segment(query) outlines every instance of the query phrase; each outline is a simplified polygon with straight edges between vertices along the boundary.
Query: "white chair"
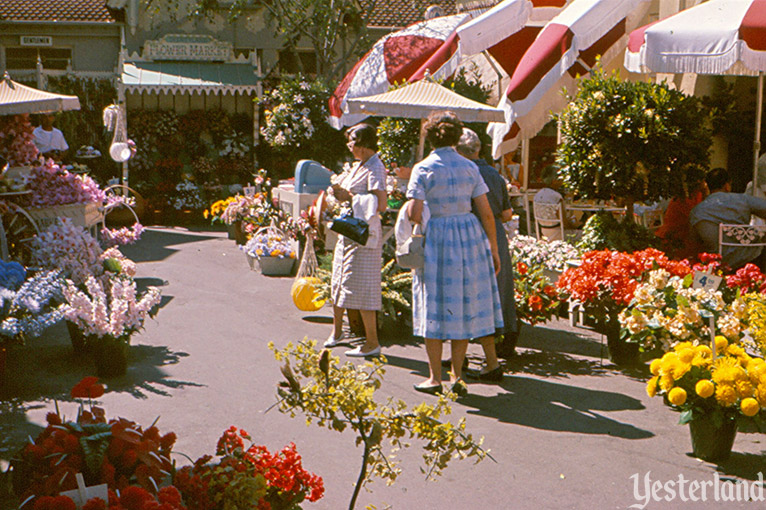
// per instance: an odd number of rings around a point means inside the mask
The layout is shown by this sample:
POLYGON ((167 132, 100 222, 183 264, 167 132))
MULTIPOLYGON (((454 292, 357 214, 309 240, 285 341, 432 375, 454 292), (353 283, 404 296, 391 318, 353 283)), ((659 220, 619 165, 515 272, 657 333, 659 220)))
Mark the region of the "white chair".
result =
POLYGON ((546 237, 551 240, 565 240, 565 235, 563 209, 563 202, 553 203, 545 203, 533 201, 533 208, 535 220, 535 227, 537 240, 542 239, 541 229, 548 230, 546 237))
POLYGON ((719 254, 723 255, 723 249, 725 246, 732 247, 762 247, 766 246, 766 225, 732 224, 718 224, 718 250, 719 254))

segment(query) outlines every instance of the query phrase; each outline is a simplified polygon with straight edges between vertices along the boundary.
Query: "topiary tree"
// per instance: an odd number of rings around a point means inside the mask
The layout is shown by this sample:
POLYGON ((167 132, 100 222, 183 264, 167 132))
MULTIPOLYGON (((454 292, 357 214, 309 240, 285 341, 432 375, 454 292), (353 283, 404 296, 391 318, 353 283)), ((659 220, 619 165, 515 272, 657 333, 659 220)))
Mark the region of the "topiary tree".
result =
POLYGON ((708 114, 697 99, 671 89, 665 84, 622 81, 617 72, 608 75, 600 68, 581 81, 579 90, 566 109, 558 116, 564 141, 558 148, 557 161, 564 184, 580 198, 599 199, 621 198, 628 209, 626 218, 633 218, 633 202, 638 201, 654 201, 662 197, 685 196, 687 191, 685 183, 686 171, 692 167, 708 168, 709 162, 710 133, 707 126, 708 114))

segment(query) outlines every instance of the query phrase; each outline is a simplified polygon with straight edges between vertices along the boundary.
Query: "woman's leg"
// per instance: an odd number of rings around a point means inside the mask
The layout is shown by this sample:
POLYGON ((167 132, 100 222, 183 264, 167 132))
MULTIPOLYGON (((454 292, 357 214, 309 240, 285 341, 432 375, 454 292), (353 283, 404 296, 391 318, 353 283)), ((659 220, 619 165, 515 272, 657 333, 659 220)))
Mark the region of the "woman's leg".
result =
POLYGON ((495 337, 492 335, 486 336, 479 339, 483 349, 485 355, 486 365, 485 370, 482 372, 487 372, 496 369, 499 365, 498 359, 496 354, 495 343, 495 337))
POLYGON ((433 386, 441 384, 441 367, 442 345, 442 341, 438 339, 425 338, 425 342, 428 359, 429 369, 429 379, 420 384, 423 386, 433 386))
POLYGON ((345 309, 337 306, 333 304, 333 337, 336 339, 340 339, 342 335, 343 318, 345 309))
MULTIPOLYGON (((468 339, 463 340, 452 340, 451 343, 452 374, 451 381, 453 383, 462 378, 462 370, 463 360, 465 359, 468 343, 468 339)), ((439 352, 439 359, 441 356, 441 349, 439 352)))
POLYGON ((366 334, 366 339, 364 344, 361 348, 362 352, 368 352, 379 347, 379 344, 377 334, 377 311, 373 310, 359 310, 366 334))

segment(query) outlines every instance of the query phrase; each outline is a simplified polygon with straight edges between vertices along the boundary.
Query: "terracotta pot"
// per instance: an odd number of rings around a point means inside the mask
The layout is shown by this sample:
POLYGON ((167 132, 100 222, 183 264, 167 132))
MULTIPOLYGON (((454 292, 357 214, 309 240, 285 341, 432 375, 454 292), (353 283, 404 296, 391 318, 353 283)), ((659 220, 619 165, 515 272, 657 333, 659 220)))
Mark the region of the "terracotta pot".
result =
POLYGON ((736 419, 725 417, 720 424, 716 424, 709 415, 704 415, 692 419, 689 423, 689 428, 691 437, 692 447, 694 457, 704 460, 713 462, 724 461, 730 456, 737 430, 737 424, 736 419))
POLYGON ((117 338, 108 336, 94 339, 91 350, 95 364, 98 377, 107 378, 118 377, 126 374, 127 368, 127 359, 129 347, 129 339, 117 338))

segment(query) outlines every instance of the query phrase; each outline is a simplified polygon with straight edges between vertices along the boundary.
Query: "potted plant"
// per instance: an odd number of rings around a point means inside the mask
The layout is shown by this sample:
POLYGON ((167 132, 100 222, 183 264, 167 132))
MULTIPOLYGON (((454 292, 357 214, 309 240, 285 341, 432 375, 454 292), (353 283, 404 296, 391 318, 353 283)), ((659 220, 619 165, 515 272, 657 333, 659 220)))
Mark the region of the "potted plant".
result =
POLYGON ((85 290, 81 289, 68 279, 63 290, 65 301, 62 309, 65 318, 75 324, 84 333, 86 345, 93 354, 98 375, 102 377, 116 377, 125 374, 127 369, 127 355, 131 336, 143 326, 145 318, 153 312, 160 299, 160 290, 151 286, 143 295, 139 296, 133 279, 124 275, 112 275, 101 279, 90 276, 85 283, 85 290))
POLYGON ((291 274, 296 258, 297 244, 295 240, 288 237, 282 232, 275 228, 266 228, 257 232, 242 248, 247 257, 252 269, 258 264, 263 275, 270 276, 285 276, 291 274))
POLYGON ((715 337, 716 356, 707 344, 688 341, 676 344, 670 352, 651 362, 650 369, 653 376, 647 384, 647 392, 650 397, 661 396, 666 404, 672 409, 681 413, 679 424, 689 424, 694 456, 707 461, 722 461, 729 457, 737 430, 738 421, 752 419, 760 426, 764 416, 762 409, 766 404, 766 364, 762 358, 750 357, 741 346, 728 341, 726 337, 720 335, 715 337))
POLYGON ((532 326, 549 320, 558 313, 562 300, 559 290, 548 276, 544 264, 534 263, 530 266, 521 261, 516 263, 514 274, 514 286, 517 318, 522 321, 532 326))
POLYGON ((628 253, 605 250, 586 252, 583 256, 580 266, 568 268, 560 277, 557 286, 571 298, 579 302, 584 308, 586 313, 595 322, 595 329, 606 336, 610 357, 617 365, 627 365, 635 363, 638 359, 639 349, 637 343, 627 342, 621 335, 621 327, 618 314, 631 303, 636 288, 651 269, 657 267, 663 268, 672 275, 685 276, 691 272, 691 268, 687 261, 679 262, 670 260, 661 251, 650 248, 638 252, 628 253))

